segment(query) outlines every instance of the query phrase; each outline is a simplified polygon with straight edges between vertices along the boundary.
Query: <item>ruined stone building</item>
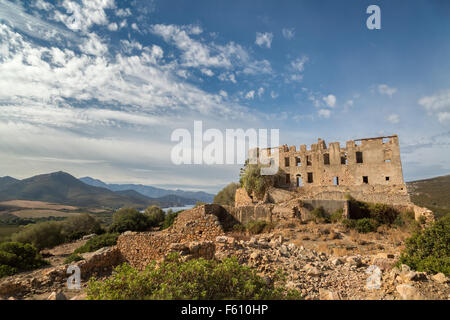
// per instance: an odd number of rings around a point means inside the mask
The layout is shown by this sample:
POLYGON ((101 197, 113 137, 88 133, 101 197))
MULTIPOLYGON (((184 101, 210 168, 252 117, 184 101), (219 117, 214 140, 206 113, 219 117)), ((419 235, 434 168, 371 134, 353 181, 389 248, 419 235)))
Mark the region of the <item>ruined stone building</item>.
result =
POLYGON ((375 185, 390 186, 404 186, 398 137, 394 135, 385 137, 369 138, 347 141, 344 148, 337 142, 332 142, 327 146, 324 140, 318 139, 318 143, 311 145, 309 150, 306 145, 300 145, 298 150, 293 146, 286 145, 279 147, 279 165, 284 173, 284 181, 279 181, 286 187, 293 188, 297 187, 350 186, 375 185))
MULTIPOLYGON (((400 209, 411 210, 416 213, 416 217, 430 213, 428 209, 415 206, 410 199, 403 177, 398 135, 380 137, 359 139, 347 141, 343 147, 339 142, 333 142, 328 145, 321 138, 309 148, 305 145, 300 145, 298 150, 295 146, 284 145, 275 148, 257 149, 251 149, 249 156, 258 155, 260 163, 267 163, 261 158, 266 154, 272 164, 276 163, 275 157, 278 157, 278 163, 281 173, 277 182, 277 188, 270 189, 266 194, 264 199, 257 199, 252 195, 248 195, 244 189, 237 190, 235 200, 240 221, 245 216, 252 217, 259 213, 250 209, 256 203, 272 203, 277 204, 300 200, 303 204, 297 207, 304 217, 315 208, 323 207, 327 212, 331 213, 340 208, 348 213, 348 199, 349 195, 357 200, 369 202, 389 204, 400 209), (245 210, 250 210, 250 215, 245 210)), ((275 207, 270 214, 282 212, 275 207)))

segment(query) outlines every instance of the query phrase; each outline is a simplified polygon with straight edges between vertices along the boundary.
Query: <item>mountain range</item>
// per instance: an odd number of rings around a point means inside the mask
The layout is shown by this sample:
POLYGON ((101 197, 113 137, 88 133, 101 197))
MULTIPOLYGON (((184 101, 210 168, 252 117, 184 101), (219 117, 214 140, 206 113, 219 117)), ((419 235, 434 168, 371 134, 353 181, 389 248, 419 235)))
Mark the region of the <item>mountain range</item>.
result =
POLYGON ((61 171, 52 173, 37 175, 27 179, 19 180, 8 176, 0 178, 0 201, 15 200, 29 200, 65 204, 83 207, 104 207, 117 208, 127 206, 140 208, 144 208, 150 205, 157 205, 161 207, 165 207, 189 205, 195 204, 198 200, 169 194, 158 197, 149 197, 134 190, 124 188, 120 190, 113 191, 108 188, 90 185, 82 181, 67 173, 61 171))
POLYGON ((174 195, 185 198, 192 199, 203 202, 212 203, 215 195, 200 191, 168 190, 140 184, 107 184, 100 180, 89 177, 84 177, 79 179, 81 181, 92 186, 101 187, 106 188, 112 191, 134 190, 139 193, 148 197, 155 198, 163 197, 170 195, 174 195))

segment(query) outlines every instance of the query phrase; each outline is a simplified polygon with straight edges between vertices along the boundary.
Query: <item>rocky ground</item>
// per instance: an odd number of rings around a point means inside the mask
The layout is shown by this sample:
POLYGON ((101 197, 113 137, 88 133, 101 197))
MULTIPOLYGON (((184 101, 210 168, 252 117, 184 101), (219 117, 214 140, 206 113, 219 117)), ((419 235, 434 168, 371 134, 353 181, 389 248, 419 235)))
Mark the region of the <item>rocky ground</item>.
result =
MULTIPOLYGON (((242 263, 256 269, 258 273, 270 281, 279 268, 286 274, 286 287, 300 290, 307 300, 319 299, 385 299, 389 300, 408 299, 433 299, 446 300, 450 299, 450 290, 447 277, 442 274, 433 275, 410 270, 407 266, 393 267, 403 246, 404 241, 409 235, 406 231, 395 229, 379 229, 377 233, 359 234, 339 224, 302 224, 297 221, 286 221, 269 232, 253 236, 238 232, 233 232, 217 237, 212 243, 194 242, 187 245, 194 255, 195 248, 210 247, 214 248, 214 256, 218 259, 235 256, 242 263)), ((85 239, 54 248, 43 253, 52 264, 48 267, 20 274, 0 280, 0 296, 4 299, 84 299, 86 282, 82 280, 82 288, 78 290, 67 290, 67 265, 63 265, 63 260, 78 247, 84 244, 85 239)), ((96 259, 108 261, 115 248, 99 250, 86 256, 87 264, 96 259)), ((110 272, 105 268, 104 278, 110 272)), ((172 248, 184 247, 178 244, 172 248)))

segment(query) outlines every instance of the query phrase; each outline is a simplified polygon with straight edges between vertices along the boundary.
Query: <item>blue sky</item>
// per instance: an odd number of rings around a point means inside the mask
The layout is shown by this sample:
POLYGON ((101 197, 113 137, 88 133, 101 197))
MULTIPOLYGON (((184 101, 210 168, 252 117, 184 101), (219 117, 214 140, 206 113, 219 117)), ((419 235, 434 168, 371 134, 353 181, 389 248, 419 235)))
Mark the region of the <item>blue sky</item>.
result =
POLYGON ((239 166, 174 165, 170 162, 171 132, 177 128, 193 129, 193 120, 202 120, 205 128, 280 128, 280 143, 292 145, 311 144, 321 138, 329 142, 384 135, 399 134, 405 181, 446 174, 450 172, 450 19, 450 3, 446 1, 369 1, 357 0, 335 1, 191 1, 45 0, 13 1, 0 0, 0 174, 21 178, 50 171, 65 170, 79 177, 88 175, 108 182, 123 183, 140 183, 165 187, 215 191, 238 178, 239 166), (381 30, 368 30, 366 8, 375 3, 381 8, 381 30))

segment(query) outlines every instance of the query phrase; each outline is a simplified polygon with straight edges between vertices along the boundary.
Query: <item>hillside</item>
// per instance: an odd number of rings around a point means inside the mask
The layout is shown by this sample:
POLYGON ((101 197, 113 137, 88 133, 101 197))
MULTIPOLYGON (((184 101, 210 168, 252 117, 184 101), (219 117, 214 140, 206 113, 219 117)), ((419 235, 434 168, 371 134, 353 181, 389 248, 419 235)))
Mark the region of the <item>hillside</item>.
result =
POLYGON ((105 188, 97 187, 86 184, 67 173, 63 172, 57 172, 53 173, 39 175, 26 179, 20 180, 16 180, 12 178, 6 177, 0 179, 0 201, 14 200, 18 199, 23 200, 43 201, 45 202, 65 204, 84 207, 109 207, 116 208, 126 206, 132 206, 142 208, 152 205, 156 205, 164 207, 178 205, 179 201, 167 201, 167 199, 152 199, 140 194, 136 192, 127 192, 117 193, 105 188))
MULTIPOLYGON (((171 190, 159 188, 154 187, 140 184, 107 184, 100 180, 89 177, 84 177, 79 179, 81 181, 87 184, 94 186, 106 188, 113 191, 133 190, 148 197, 152 198, 156 198, 163 197, 169 195, 175 195, 183 198, 190 199, 203 202, 212 203, 215 195, 200 191, 194 192, 196 191, 171 190)), ((193 204, 191 203, 183 203, 186 204, 193 204)))
POLYGON ((409 192, 411 196, 411 199, 415 204, 426 207, 433 211, 438 217, 450 212, 450 175, 449 175, 427 179, 409 182, 406 183, 409 192))

